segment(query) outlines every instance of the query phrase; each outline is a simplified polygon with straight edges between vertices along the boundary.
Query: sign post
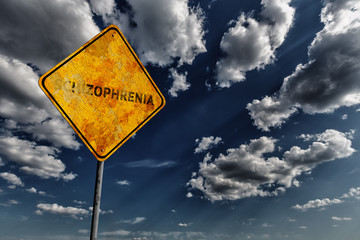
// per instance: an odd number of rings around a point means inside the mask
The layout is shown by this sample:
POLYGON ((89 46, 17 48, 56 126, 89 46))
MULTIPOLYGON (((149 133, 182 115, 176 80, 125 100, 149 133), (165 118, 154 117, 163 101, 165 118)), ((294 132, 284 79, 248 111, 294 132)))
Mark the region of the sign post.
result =
POLYGON ((96 240, 97 236, 98 228, 98 223, 100 210, 101 192, 103 175, 104 161, 98 161, 97 164, 97 169, 95 187, 94 197, 93 206, 93 210, 91 227, 90 240, 96 240))
POLYGON ((129 44, 117 26, 111 25, 105 29, 49 71, 39 78, 40 87, 98 160, 97 177, 95 191, 91 239, 96 239, 101 192, 103 163, 109 157, 137 131, 165 106, 165 99, 129 44))

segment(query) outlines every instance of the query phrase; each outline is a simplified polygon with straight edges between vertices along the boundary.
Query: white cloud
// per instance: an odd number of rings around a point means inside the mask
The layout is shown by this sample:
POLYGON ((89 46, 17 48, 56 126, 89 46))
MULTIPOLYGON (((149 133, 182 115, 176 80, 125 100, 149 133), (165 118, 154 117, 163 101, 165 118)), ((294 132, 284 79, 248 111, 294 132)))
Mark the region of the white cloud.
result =
POLYGON ((197 139, 194 141, 198 144, 196 148, 195 149, 194 153, 199 153, 207 151, 213 147, 221 143, 223 138, 219 137, 209 136, 211 137, 204 137, 200 140, 201 139, 197 139))
POLYGON ((73 179, 75 175, 71 173, 63 173, 65 170, 65 166, 62 161, 56 158, 57 154, 60 153, 58 149, 51 147, 38 145, 34 142, 26 140, 22 140, 14 136, 8 135, 9 136, 0 136, 0 152, 7 160, 18 164, 20 170, 26 173, 38 176, 46 179, 51 177, 53 178, 62 179, 66 181, 73 179))
POLYGON ((13 206, 11 205, 16 205, 20 204, 20 202, 16 200, 10 199, 12 200, 9 200, 5 203, 0 203, 0 206, 9 207, 13 206))
POLYGON ((308 201, 306 204, 302 205, 297 204, 291 208, 293 208, 293 209, 305 211, 309 209, 315 208, 319 208, 329 206, 331 205, 343 203, 343 200, 338 199, 334 198, 334 199, 325 198, 323 199, 317 199, 308 201))
POLYGON ((113 14, 114 13, 116 4, 115 4, 114 0, 104 0, 100 1, 96 0, 90 0, 91 7, 93 11, 94 12, 98 15, 104 16, 113 14))
POLYGON ((66 121, 59 118, 57 119, 48 119, 37 124, 27 126, 23 127, 24 131, 32 134, 36 140, 46 140, 52 143, 56 147, 65 147, 71 149, 78 150, 80 147, 80 143, 76 141, 75 136, 73 129, 69 127, 69 124, 65 122, 66 121))
POLYGON ((358 200, 360 200, 360 187, 356 187, 358 188, 350 188, 348 193, 343 194, 341 198, 346 198, 344 199, 353 197, 356 198, 358 200))
POLYGON ((38 76, 30 67, 18 60, 0 54, 0 103, 2 107, 0 111, 0 115, 13 121, 12 126, 16 125, 16 122, 25 123, 37 123, 42 121, 51 116, 55 116, 55 112, 44 94, 39 87, 37 82, 38 76))
POLYGON ((186 80, 187 72, 186 72, 183 74, 177 72, 176 69, 172 68, 170 69, 169 70, 170 74, 169 77, 170 77, 174 80, 172 86, 169 91, 169 94, 174 97, 176 97, 178 96, 178 92, 183 91, 185 91, 189 89, 191 85, 186 80))
POLYGON ((0 12, 0 22, 2 23, 0 27, 0 53, 21 61, 27 63, 31 63, 37 67, 43 72, 48 70, 86 42, 100 31, 92 19, 92 14, 88 3, 84 0, 79 0, 75 1, 69 0, 58 1, 36 0, 3 1, 0 12))
POLYGON ((147 219, 144 217, 137 217, 131 220, 123 220, 119 222, 124 223, 125 223, 133 225, 140 223, 145 221, 147 219))
POLYGON ((131 232, 130 231, 122 230, 117 230, 115 231, 102 232, 98 234, 101 236, 127 236, 131 234, 131 232))
POLYGON ((324 28, 318 33, 309 48, 308 53, 309 61, 305 64, 299 64, 296 68, 293 74, 285 78, 282 86, 278 93, 272 96, 266 97, 262 100, 253 100, 247 107, 253 120, 255 125, 260 129, 267 131, 271 127, 276 127, 282 125, 297 109, 301 109, 306 113, 312 114, 317 113, 330 113, 342 106, 352 106, 360 103, 360 85, 358 80, 360 76, 360 45, 356 42, 360 37, 360 2, 356 0, 330 0, 324 1, 324 6, 321 12, 321 20, 324 24, 324 28), (282 107, 280 109, 273 106, 274 104, 282 107), (268 102, 271 104, 264 104, 268 102))
POLYGON ((119 185, 125 186, 123 185, 128 186, 130 185, 130 182, 127 180, 123 180, 115 182, 119 185))
POLYGON ((73 202, 80 205, 85 204, 87 203, 84 201, 74 200, 73 202))
POLYGON ((232 149, 228 149, 226 155, 220 153, 219 157, 213 160, 210 154, 206 155, 203 161, 199 164, 200 168, 198 172, 193 174, 188 184, 190 188, 199 190, 204 193, 207 198, 212 201, 223 200, 233 200, 255 196, 270 196, 277 195, 286 191, 286 189, 292 186, 299 187, 299 183, 296 177, 302 174, 310 171, 319 164, 337 159, 349 157, 355 151, 351 146, 351 141, 348 133, 342 133, 328 128, 324 133, 313 135, 308 135, 313 141, 306 150, 294 145, 290 150, 285 152, 282 158, 268 156, 276 150, 276 139, 265 137, 251 140, 249 144, 243 144, 238 148, 232 149))
POLYGON ((334 216, 330 218, 335 221, 350 221, 353 219, 349 217, 338 217, 334 216))
POLYGON ((183 227, 188 227, 190 225, 186 223, 179 223, 178 226, 183 227))
POLYGON ((275 60, 275 51, 283 42, 292 24, 295 12, 294 8, 290 7, 290 0, 262 0, 263 9, 260 14, 261 20, 258 21, 250 15, 241 14, 237 20, 229 22, 231 25, 235 24, 224 35, 219 46, 226 55, 223 59, 219 60, 216 65, 216 75, 218 87, 229 87, 234 83, 244 81, 246 72, 255 69, 261 69, 275 60))
POLYGON ((141 0, 133 1, 129 1, 130 9, 127 13, 121 13, 118 11, 116 15, 110 16, 102 16, 107 23, 114 22, 119 25, 128 39, 133 42, 141 61, 145 64, 149 63, 161 66, 166 66, 174 62, 175 58, 179 57, 179 64, 191 64, 195 57, 201 53, 206 52, 203 27, 204 13, 200 7, 190 7, 187 0, 157 0, 153 1, 141 0))
POLYGON ((32 193, 37 193, 37 192, 36 188, 32 187, 28 189, 26 189, 27 192, 32 193))
POLYGON ((30 67, 18 60, 7 57, 0 54, 0 103, 2 107, 0 109, 0 116, 6 119, 3 124, 3 128, 11 130, 22 131, 32 134, 38 140, 46 140, 58 147, 65 147, 77 150, 80 145, 75 139, 74 132, 71 128, 65 121, 61 120, 62 116, 57 112, 45 95, 38 86, 38 76, 30 67))
POLYGON ((329 199, 330 198, 317 199, 308 201, 307 203, 302 205, 298 204, 294 205, 292 208, 294 209, 306 211, 306 210, 314 208, 324 208, 324 207, 336 204, 340 204, 344 202, 345 202, 346 199, 353 198, 360 200, 360 187, 356 187, 358 188, 350 188, 348 192, 348 193, 343 194, 341 197, 337 198, 329 199))
POLYGON ((1 174, 0 172, 0 177, 7 181, 10 185, 9 187, 13 189, 14 188, 17 186, 24 186, 24 184, 20 178, 14 174, 12 173, 6 172, 2 172, 1 174))
POLYGON ((346 114, 345 114, 341 116, 342 121, 343 120, 347 120, 348 119, 348 115, 346 114))
POLYGON ((256 99, 252 101, 252 103, 247 104, 247 108, 249 111, 249 113, 254 122, 253 124, 258 128, 264 131, 270 131, 270 127, 278 127, 282 125, 289 117, 298 110, 294 107, 290 107, 286 102, 277 100, 277 99, 272 97, 266 96, 260 101, 256 99))
POLYGON ((87 229, 80 229, 79 228, 78 233, 84 234, 88 234, 91 232, 87 229))
POLYGON ((37 194, 44 196, 49 196, 51 195, 47 195, 46 192, 42 191, 38 191, 36 188, 32 187, 25 190, 28 191, 26 192, 37 194))
MULTIPOLYGON (((92 2, 93 11, 102 16, 105 23, 118 25, 126 37, 132 44, 136 51, 140 59, 144 65, 151 64, 163 67, 176 63, 180 66, 184 64, 191 64, 198 54, 206 52, 205 41, 204 37, 205 33, 203 26, 205 18, 204 13, 200 6, 194 7, 189 6, 189 0, 155 0, 151 1, 143 0, 132 0, 128 1, 128 6, 123 6, 122 11, 113 9, 114 2, 110 0, 103 3, 105 7, 104 11, 97 10, 98 3, 92 2)), ((185 91, 189 89, 190 85, 186 80, 187 73, 181 74, 172 68, 169 72, 174 81, 169 92, 171 96, 177 97, 179 91, 185 91)))
POLYGON ((148 159, 144 159, 146 160, 133 161, 126 164, 127 167, 132 168, 166 168, 173 167, 176 163, 173 161, 167 161, 159 162, 154 160, 148 159))
POLYGON ((69 216, 76 219, 82 219, 82 216, 87 216, 89 213, 89 211, 81 208, 71 207, 64 207, 55 203, 56 204, 51 204, 41 203, 36 205, 38 209, 35 213, 38 215, 42 215, 45 213, 49 213, 57 215, 69 216))

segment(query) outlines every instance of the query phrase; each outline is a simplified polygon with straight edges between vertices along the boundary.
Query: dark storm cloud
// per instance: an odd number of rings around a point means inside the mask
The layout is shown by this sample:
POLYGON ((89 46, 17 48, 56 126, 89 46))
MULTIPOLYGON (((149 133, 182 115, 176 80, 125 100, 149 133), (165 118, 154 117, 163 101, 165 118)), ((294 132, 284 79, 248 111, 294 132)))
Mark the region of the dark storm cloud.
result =
POLYGON ((32 0, 21 0, 17 1, 2 1, 0 11, 0 53, 27 63, 31 63, 38 67, 42 72, 46 71, 82 45, 92 37, 98 33, 99 29, 92 20, 92 14, 89 6, 86 1, 78 0, 73 1, 69 0, 62 1, 32 0))
POLYGON ((261 100, 253 100, 247 107, 256 126, 264 131, 268 131, 270 127, 280 126, 283 123, 298 109, 302 109, 305 113, 329 113, 342 106, 352 106, 360 103, 360 14, 359 15, 360 4, 358 1, 350 0, 337 1, 324 1, 324 6, 321 13, 321 21, 325 24, 323 29, 318 33, 309 48, 309 61, 305 64, 299 64, 293 74, 284 79, 283 85, 278 93, 272 96, 267 96, 261 100), (274 108, 274 106, 281 106, 281 108, 274 108))
POLYGON ((277 157, 265 157, 265 154, 274 154, 277 140, 269 137, 263 137, 251 140, 249 144, 244 144, 235 149, 229 149, 226 155, 221 154, 214 161, 208 153, 201 164, 198 173, 193 173, 192 179, 187 183, 191 188, 202 191, 208 199, 212 201, 223 200, 233 200, 255 196, 270 196, 277 195, 292 186, 298 187, 300 184, 296 178, 305 172, 309 172, 319 164, 337 159, 348 157, 355 151, 351 146, 351 140, 353 132, 347 133, 342 133, 333 129, 329 129, 322 133, 314 135, 301 135, 306 141, 313 140, 306 150, 294 145, 289 151, 286 151, 281 159, 277 157))

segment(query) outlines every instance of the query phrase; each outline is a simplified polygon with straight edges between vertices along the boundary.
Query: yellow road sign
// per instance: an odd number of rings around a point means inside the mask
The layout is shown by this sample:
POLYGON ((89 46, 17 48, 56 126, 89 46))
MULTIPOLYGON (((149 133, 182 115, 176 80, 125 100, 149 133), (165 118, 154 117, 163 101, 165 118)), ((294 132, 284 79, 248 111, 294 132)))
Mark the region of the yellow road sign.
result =
POLYGON ((125 38, 117 26, 112 24, 41 77, 38 82, 41 88, 77 133, 99 161, 104 161, 113 153, 165 105, 165 99, 125 38))

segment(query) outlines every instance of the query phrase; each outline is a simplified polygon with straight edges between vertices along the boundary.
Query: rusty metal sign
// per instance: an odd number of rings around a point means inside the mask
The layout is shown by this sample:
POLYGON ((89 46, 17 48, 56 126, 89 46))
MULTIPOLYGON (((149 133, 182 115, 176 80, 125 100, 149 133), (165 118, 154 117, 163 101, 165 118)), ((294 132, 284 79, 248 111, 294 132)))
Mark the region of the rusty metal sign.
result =
POLYGON ((104 161, 124 143, 165 105, 165 99, 125 38, 117 26, 111 25, 42 76, 38 81, 41 88, 99 161, 104 161))

